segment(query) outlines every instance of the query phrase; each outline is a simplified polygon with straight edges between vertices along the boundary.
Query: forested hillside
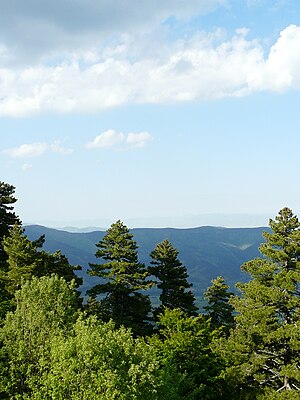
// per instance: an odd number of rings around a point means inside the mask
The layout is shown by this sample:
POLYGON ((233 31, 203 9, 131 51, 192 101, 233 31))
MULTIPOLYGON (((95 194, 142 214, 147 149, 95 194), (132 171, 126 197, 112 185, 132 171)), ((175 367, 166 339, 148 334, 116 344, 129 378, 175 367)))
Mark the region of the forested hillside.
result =
MULTIPOLYGON (((236 282, 248 279, 247 275, 241 271, 240 266, 245 262, 261 255, 258 249, 260 245, 264 240, 262 233, 269 228, 234 228, 201 227, 188 229, 173 229, 169 228, 161 229, 152 228, 142 229, 130 229, 138 246, 139 259, 148 266, 150 259, 150 254, 157 244, 166 239, 170 241, 179 252, 179 258, 187 268, 190 280, 193 284, 193 288, 196 298, 201 299, 204 290, 210 285, 210 281, 217 276, 222 275, 233 289, 236 282)), ((83 269, 77 273, 84 279, 83 290, 87 290, 92 286, 91 278, 86 272, 89 262, 95 262, 96 243, 105 236, 105 232, 101 231, 86 233, 71 233, 35 225, 25 226, 25 231, 30 240, 34 240, 45 233, 45 241, 44 248, 48 251, 53 252, 59 249, 66 255, 72 264, 80 264, 83 269)))

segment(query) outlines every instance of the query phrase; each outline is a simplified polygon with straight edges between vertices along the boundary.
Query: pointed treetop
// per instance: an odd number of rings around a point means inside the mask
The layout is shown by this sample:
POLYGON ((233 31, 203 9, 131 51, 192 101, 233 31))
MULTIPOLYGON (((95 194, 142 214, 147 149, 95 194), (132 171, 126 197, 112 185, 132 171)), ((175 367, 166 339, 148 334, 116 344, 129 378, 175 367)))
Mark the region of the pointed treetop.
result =
POLYGON ((264 232, 263 235, 267 242, 261 245, 260 250, 263 255, 274 262, 279 262, 283 263, 288 267, 292 267, 292 264, 300 261, 300 223, 297 217, 289 208, 286 207, 279 211, 278 216, 275 217, 276 220, 270 219, 270 223, 271 232, 264 232))
POLYGON ((196 315, 195 297, 190 289, 193 285, 188 282, 188 274, 186 268, 178 258, 178 250, 174 248, 168 240, 164 240, 163 242, 159 243, 150 255, 152 259, 149 270, 152 275, 158 279, 157 286, 161 291, 160 298, 161 304, 155 311, 156 315, 163 311, 166 307, 171 309, 178 308, 185 312, 188 315, 196 315))
POLYGON ((89 295, 95 298, 99 295, 102 297, 98 308, 93 303, 93 308, 106 320, 113 319, 117 326, 124 325, 132 328, 136 334, 142 334, 149 330, 150 326, 148 322, 151 305, 149 297, 141 293, 142 290, 146 290, 153 285, 148 279, 149 274, 144 264, 138 262, 137 245, 127 227, 118 219, 107 231, 105 235, 96 246, 98 247, 96 254, 96 258, 101 258, 105 261, 97 265, 96 263, 90 264, 91 269, 87 272, 92 276, 97 276, 103 279, 102 283, 97 284, 88 291, 89 295))
POLYGON ((234 326, 233 307, 229 301, 233 293, 229 291, 229 287, 222 276, 219 276, 211 281, 212 284, 207 290, 204 294, 204 299, 207 300, 208 305, 204 307, 208 315, 211 319, 211 323, 213 327, 223 327, 225 333, 228 333, 230 329, 234 326))

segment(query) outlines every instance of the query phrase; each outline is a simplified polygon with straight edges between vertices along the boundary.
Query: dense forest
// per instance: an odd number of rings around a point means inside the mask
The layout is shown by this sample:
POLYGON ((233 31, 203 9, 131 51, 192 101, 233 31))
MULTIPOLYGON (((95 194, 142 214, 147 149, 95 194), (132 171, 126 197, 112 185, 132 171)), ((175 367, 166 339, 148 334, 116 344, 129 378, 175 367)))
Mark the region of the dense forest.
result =
POLYGON ((144 400, 257 399, 300 399, 300 222, 289 208, 283 208, 274 219, 270 219, 270 230, 263 233, 264 242, 260 247, 261 256, 243 264, 240 268, 250 277, 246 283, 237 283, 238 294, 232 293, 223 277, 215 277, 203 295, 206 305, 203 313, 197 308, 187 270, 180 259, 178 251, 168 239, 157 244, 150 254, 151 261, 148 266, 139 261, 138 246, 128 228, 120 221, 114 222, 94 248, 97 262, 90 264, 88 272, 95 283, 88 293, 80 293, 82 280, 76 273, 82 267, 71 265, 68 259, 59 249, 53 253, 44 250, 45 236, 30 240, 26 237, 20 218, 14 213, 15 187, 0 181, 0 399, 62 400, 66 399, 83 400, 104 399, 144 400), (159 304, 154 306, 150 301, 148 290, 154 287, 159 291, 159 304))

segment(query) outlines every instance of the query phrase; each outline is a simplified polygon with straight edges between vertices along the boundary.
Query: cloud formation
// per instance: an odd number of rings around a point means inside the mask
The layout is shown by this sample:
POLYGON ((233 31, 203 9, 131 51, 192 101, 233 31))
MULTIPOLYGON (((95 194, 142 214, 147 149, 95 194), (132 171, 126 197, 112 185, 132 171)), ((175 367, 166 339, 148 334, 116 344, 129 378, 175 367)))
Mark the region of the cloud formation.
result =
POLYGON ((169 17, 173 17, 181 19, 208 12, 219 6, 226 4, 228 0, 194 0, 190 1, 174 0, 126 0, 118 1, 96 0, 78 0, 74 1, 64 0, 28 0, 24 2, 9 0, 2 0, 0 18, 0 36, 5 55, 1 60, 10 63, 30 63, 35 62, 45 57, 61 57, 61 52, 71 54, 78 51, 101 45, 101 41, 106 40, 109 36, 121 34, 125 32, 144 31, 160 23, 169 17))
POLYGON ((170 43, 161 41, 160 36, 155 43, 152 36, 148 38, 149 42, 142 44, 135 36, 125 35, 114 45, 109 45, 100 52, 95 50, 79 54, 71 60, 66 60, 54 65, 44 65, 16 70, 8 68, 0 68, 0 116, 24 116, 46 112, 69 113, 84 113, 97 112, 107 108, 123 105, 148 103, 159 104, 192 101, 199 101, 229 97, 243 96, 260 91, 271 91, 278 92, 300 89, 300 26, 290 25, 281 32, 279 37, 267 54, 258 40, 247 40, 247 29, 240 29, 229 39, 224 31, 216 30, 213 34, 199 33, 189 38, 170 43), (144 49, 149 44, 148 52, 144 49))
MULTIPOLYGON (((62 147, 58 140, 50 144, 43 142, 39 142, 28 144, 23 144, 17 147, 12 148, 4 150, 4 153, 8 155, 13 158, 30 158, 40 156, 48 151, 65 155, 71 154, 74 150, 62 147)), ((24 164, 24 166, 28 166, 28 164, 24 164)))
POLYGON ((117 132, 113 130, 108 130, 95 137, 93 141, 87 143, 86 146, 87 149, 108 148, 113 148, 117 150, 125 150, 144 147, 146 144, 152 140, 152 136, 147 132, 131 133, 125 134, 121 132, 117 132))

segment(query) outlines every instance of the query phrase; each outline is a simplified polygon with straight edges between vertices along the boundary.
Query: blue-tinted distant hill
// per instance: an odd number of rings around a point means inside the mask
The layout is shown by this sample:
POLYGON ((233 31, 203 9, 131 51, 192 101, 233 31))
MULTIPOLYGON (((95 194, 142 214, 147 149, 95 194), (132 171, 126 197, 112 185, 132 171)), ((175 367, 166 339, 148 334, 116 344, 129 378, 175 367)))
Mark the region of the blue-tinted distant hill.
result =
MULTIPOLYGON (((243 263, 260 255, 258 248, 264 240, 262 236, 263 231, 269 229, 264 227, 252 228, 231 228, 209 227, 201 227, 188 229, 158 228, 139 228, 130 230, 139 247, 139 259, 148 265, 150 259, 149 255, 158 243, 167 238, 179 251, 179 258, 187 268, 197 298, 201 298, 203 292, 210 284, 211 279, 219 275, 223 276, 232 287, 238 281, 244 281, 249 278, 245 273, 241 272, 240 267, 243 263)), ((99 231, 84 233, 72 233, 36 225, 25 226, 29 239, 34 240, 42 234, 46 234, 45 250, 52 252, 60 249, 69 259, 72 264, 80 264, 84 270, 79 274, 84 278, 83 293, 95 283, 92 277, 86 274, 89 262, 96 262, 94 255, 97 249, 95 245, 105 235, 105 231, 99 231)))

